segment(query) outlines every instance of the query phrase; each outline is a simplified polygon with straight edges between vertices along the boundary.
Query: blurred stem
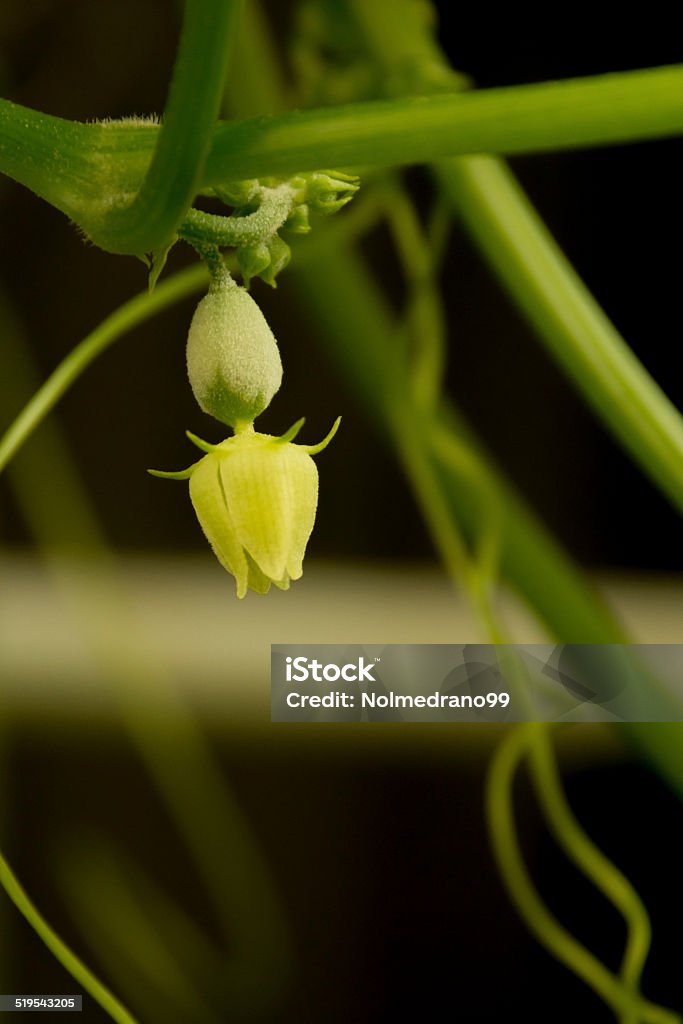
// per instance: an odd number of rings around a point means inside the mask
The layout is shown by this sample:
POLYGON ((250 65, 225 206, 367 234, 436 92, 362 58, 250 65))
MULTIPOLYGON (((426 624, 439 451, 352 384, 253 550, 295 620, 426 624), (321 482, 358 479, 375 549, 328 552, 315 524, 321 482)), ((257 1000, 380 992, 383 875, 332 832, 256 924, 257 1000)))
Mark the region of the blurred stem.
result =
POLYGON ((125 878, 117 887, 112 877, 98 879, 98 887, 80 877, 71 884, 70 909, 91 949, 107 950, 104 958, 110 976, 114 977, 120 990, 133 992, 140 1016, 145 1020, 153 1019, 164 1011, 168 1020, 196 1020, 201 1012, 202 1024, 221 1024, 222 1019, 214 1015, 204 1000, 205 994, 200 987, 189 983, 189 974, 183 961, 170 955, 166 945, 167 937, 157 925, 148 907, 134 900, 125 878), (93 919, 92 906, 98 906, 98 918, 93 919))
POLYGON ((76 346, 69 353, 27 403, 0 439, 0 472, 74 382, 105 349, 123 335, 155 314, 208 285, 208 273, 204 264, 198 264, 165 280, 152 292, 141 293, 118 308, 76 346))
POLYGON ((505 636, 494 612, 488 586, 482 586, 478 564, 472 560, 429 457, 420 434, 414 421, 405 426, 397 426, 395 433, 396 444, 407 475, 412 485, 423 517, 453 581, 457 585, 460 581, 464 585, 484 635, 490 642, 500 644, 505 642, 505 636))
MULTIPOLYGON (((225 965, 225 952, 219 949, 192 918, 130 854, 115 847, 111 840, 84 833, 64 850, 66 863, 62 871, 68 900, 78 924, 93 948, 108 948, 107 967, 110 975, 118 976, 120 987, 132 989, 140 999, 142 994, 130 975, 144 978, 146 1002, 150 1004, 162 997, 168 1003, 167 1016, 178 1018, 182 999, 182 1018, 195 1019, 201 1009, 202 1024, 220 1024, 209 1005, 211 993, 219 988, 225 965), (94 917, 91 907, 99 903, 100 912, 94 917), (143 936, 143 942, 136 942, 139 935, 143 936), (138 922, 133 928, 131 917, 138 922)), ((158 1006, 146 1016, 159 1016, 163 1007, 158 1006)))
MULTIPOLYGON (((464 585, 485 637, 498 644, 505 643, 504 631, 495 612, 492 586, 498 570, 500 518, 495 515, 495 495, 481 516, 481 523, 473 547, 476 554, 471 556, 457 520, 453 516, 429 453, 430 420, 439 397, 445 356, 445 319, 436 276, 447 233, 448 216, 442 205, 437 206, 437 219, 432 218, 431 226, 436 248, 432 248, 422 228, 413 203, 397 177, 387 180, 384 190, 386 214, 402 267, 407 293, 405 328, 398 328, 397 335, 408 334, 409 349, 402 357, 407 369, 406 380, 410 388, 410 398, 394 407, 401 412, 393 418, 394 440, 425 520, 455 585, 464 585), (405 418, 405 405, 413 405, 411 417, 405 418)), ((476 457, 467 449, 458 451, 475 477, 475 486, 480 475, 476 457)))
MULTIPOLYGON (((440 162, 434 169, 439 184, 484 255, 537 330, 540 339, 606 425, 679 510, 683 510, 683 418, 640 363, 571 266, 507 166, 501 161, 484 155, 440 162)), ((422 78, 429 89, 435 61, 446 75, 452 73, 425 25, 414 25, 409 3, 392 4, 379 0, 370 5, 358 0, 347 0, 374 58, 381 62, 388 79, 403 54, 413 54, 413 74, 422 78), (424 38, 422 44, 415 41, 418 34, 424 38)))
MULTIPOLYGON (((480 536, 482 510, 491 506, 491 495, 495 495, 500 518, 500 573, 519 592, 552 636, 565 643, 624 644, 629 639, 608 608, 557 543, 498 470, 460 414, 448 403, 442 400, 430 426, 429 453, 452 515, 468 538, 480 536), (473 453, 474 460, 462 457, 463 450, 473 453)), ((395 347, 395 330, 389 310, 358 254, 336 242, 328 247, 316 241, 314 260, 297 260, 293 281, 310 316, 315 317, 320 325, 318 336, 351 383, 372 418, 391 436, 394 416, 404 416, 408 430, 414 421, 416 432, 426 427, 411 409, 405 377, 406 367, 395 347)), ((678 792, 683 795, 683 749, 680 724, 631 724, 621 727, 678 792)))
POLYGON ((441 391, 446 358, 446 327, 438 275, 450 226, 450 210, 438 199, 429 224, 429 234, 423 229, 413 203, 397 176, 387 181, 384 200, 387 220, 393 235, 406 283, 407 299, 404 317, 411 344, 410 356, 412 367, 411 375, 416 403, 423 408, 433 408, 441 391))
POLYGON ((502 162, 489 157, 471 157, 440 164, 436 170, 437 179, 484 255, 537 330, 539 338, 582 393, 600 419, 679 510, 683 512, 683 418, 648 373, 604 313, 564 256, 517 182, 502 162))
MULTIPOLYGON (((607 405, 614 415, 614 398, 609 385, 610 367, 616 366, 623 399, 634 385, 639 404, 647 397, 644 428, 626 411, 616 417, 621 439, 628 442, 633 453, 652 457, 658 481, 664 473, 666 492, 678 502, 680 494, 680 418, 632 355, 623 353, 624 344, 565 259, 503 163, 476 156, 465 161, 450 160, 447 165, 448 175, 470 183, 467 196, 458 192, 458 210, 481 242, 486 241, 485 252, 497 268, 501 252, 512 261, 509 284, 517 301, 534 312, 534 321, 551 353, 566 345, 564 356, 591 401, 604 391, 607 405), (592 378, 592 363, 586 347, 595 336, 605 362, 592 378), (484 195, 482 177, 476 182, 466 168, 494 168, 484 195), (519 251, 511 231, 513 222, 524 230, 519 251), (544 269, 552 270, 552 291, 545 288, 544 269), (497 189, 501 195, 505 219, 498 219, 497 189), (530 237, 533 260, 527 265, 523 255, 530 250, 530 237)), ((503 513, 502 572, 523 594, 561 642, 625 643, 625 634, 583 582, 578 573, 508 485, 503 483, 494 469, 489 483, 501 492, 503 513)), ((381 64, 389 80, 397 58, 407 61, 414 79, 422 74, 428 89, 436 67, 442 77, 452 75, 453 89, 461 86, 461 78, 449 68, 417 6, 406 2, 346 0, 375 60, 381 64)), ((678 723, 632 723, 622 728, 658 771, 683 796, 683 727, 678 723)), ((455 513, 466 525, 475 519, 480 502, 471 482, 451 462, 443 477, 455 513)), ((472 433, 453 408, 446 405, 439 412, 439 427, 472 441, 472 433)), ((500 274, 508 272, 501 263, 500 274)), ((362 376, 361 366, 353 367, 362 376)))
POLYGON ((0 884, 25 919, 55 957, 73 977, 102 1007, 112 1019, 122 1024, 135 1024, 135 1019, 105 986, 95 976, 59 937, 38 911, 19 882, 1 852, 0 854, 0 884))
POLYGON ((483 506, 493 492, 499 501, 501 525, 501 573, 523 595, 550 633, 566 642, 620 643, 626 640, 619 626, 542 525, 503 479, 454 408, 443 401, 428 422, 411 405, 406 365, 396 350, 394 324, 369 270, 357 255, 341 244, 326 249, 316 244, 316 260, 299 261, 292 277, 307 308, 320 322, 319 338, 348 376, 373 418, 391 435, 396 417, 404 417, 407 431, 415 424, 414 433, 427 448, 451 514, 469 536, 478 537, 483 506), (477 470, 473 473, 473 463, 449 458, 443 451, 443 437, 453 435, 455 448, 472 449, 477 470))
POLYGON ((279 48, 270 33, 268 19, 259 0, 250 0, 244 6, 238 36, 231 61, 221 108, 222 116, 229 118, 233 116, 234 98, 238 96, 239 114, 240 119, 261 118, 288 110, 288 85, 281 62, 279 48), (254 50, 258 51, 259 57, 257 62, 251 59, 254 50))

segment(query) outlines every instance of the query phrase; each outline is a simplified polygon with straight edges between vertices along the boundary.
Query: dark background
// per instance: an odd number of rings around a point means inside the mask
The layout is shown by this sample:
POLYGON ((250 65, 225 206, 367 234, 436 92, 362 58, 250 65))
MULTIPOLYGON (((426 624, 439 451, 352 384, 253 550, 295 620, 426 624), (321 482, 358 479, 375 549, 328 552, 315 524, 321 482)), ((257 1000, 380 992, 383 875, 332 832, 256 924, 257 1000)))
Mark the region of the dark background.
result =
MULTIPOLYGON (((677 515, 605 433, 559 373, 456 225, 444 271, 450 332, 449 387, 510 476, 572 552, 587 565, 668 570, 683 567, 677 515)), ((512 165, 563 248, 641 360, 679 406, 683 390, 676 357, 679 340, 681 142, 673 141, 516 158, 512 165)), ((63 401, 59 413, 84 478, 111 537, 120 548, 200 549, 204 543, 183 490, 146 477, 145 467, 180 468, 194 457, 183 435, 186 427, 217 441, 222 429, 197 410, 184 377, 184 342, 194 303, 189 300, 133 332, 98 361, 63 401)), ((276 293, 257 281, 253 290, 280 341, 286 373, 284 388, 260 422, 262 429, 279 432, 305 413, 309 439, 316 440, 340 411, 345 427, 321 461, 321 504, 310 556, 399 559, 432 557, 430 543, 394 461, 321 354, 295 303, 285 274, 276 293)), ((5 96, 54 114, 80 119, 161 111, 178 30, 173 6, 161 1, 88 3, 45 0, 34 5, 6 4, 1 22, 5 96)), ((121 302, 145 286, 145 270, 136 260, 111 256, 83 244, 63 216, 10 182, 0 192, 0 277, 24 320, 41 376, 46 374, 73 344, 121 302)), ((528 82, 673 62, 680 58, 667 21, 586 29, 585 22, 527 24, 523 16, 492 31, 491 11, 479 5, 442 24, 441 36, 453 62, 484 87, 528 82)), ((12 502, 3 492, 4 538, 21 543, 27 538, 12 502)), ((365 249, 379 264, 389 258, 382 231, 368 237, 365 249)), ((428 184, 418 171, 408 176, 421 201, 428 199, 428 184)), ((179 245, 172 256, 171 269, 192 258, 179 245)), ((277 27, 288 24, 279 6, 277 27)))
MULTIPOLYGON (((353 730, 353 756, 349 751, 347 731, 311 725, 279 731, 279 742, 262 742, 255 758, 253 743, 235 734, 219 739, 222 765, 268 859, 292 929, 298 963, 290 989, 275 1005, 241 1015, 226 1003, 225 1021, 279 1024, 302 1021, 320 1024, 385 1024, 407 1015, 424 1022, 442 1020, 446 1011, 462 1022, 493 1022, 511 1015, 530 1024, 573 1024, 578 1020, 607 1024, 615 1018, 599 999, 532 939, 511 904, 496 871, 481 814, 487 726, 476 726, 483 741, 478 753, 469 745, 467 757, 446 749, 444 730, 414 726, 402 744, 369 724, 353 730)), ((53 883, 66 856, 100 832, 138 862, 219 942, 215 921, 186 854, 137 760, 121 737, 98 734, 68 750, 54 735, 19 732, 14 739, 9 768, 16 781, 9 810, 20 824, 5 846, 34 899, 67 941, 102 972, 71 917, 68 902, 53 883)), ((607 763, 570 774, 566 791, 590 836, 635 885, 651 915, 654 939, 643 979, 643 993, 665 1006, 680 1008, 680 802, 641 766, 607 763)), ((613 971, 618 969, 625 927, 616 911, 578 874, 549 838, 526 779, 517 790, 517 819, 526 861, 537 888, 562 923, 613 971)), ((14 916, 4 975, 12 979, 12 992, 81 992, 19 916, 14 916)), ((109 1019, 85 996, 83 1021, 102 1022, 109 1019)), ((162 1008, 157 1016, 142 1015, 144 1024, 171 1020, 162 1008)), ((584 729, 583 742, 593 747, 596 738, 584 729)), ((457 730, 448 730, 457 747, 457 730)))
MULTIPOLYGON (((476 758, 442 756, 411 740, 388 751, 376 746, 377 734, 331 737, 329 732, 277 734, 267 728, 258 742, 248 735, 212 737, 223 765, 276 873, 296 935, 301 966, 293 990, 268 1023, 383 1024, 403 1011, 428 1022, 449 1013, 463 1021, 498 1020, 513 1012, 527 1022, 611 1021, 614 1016, 531 939, 512 908, 495 871, 482 818, 483 780, 488 747, 476 758)), ((451 330, 449 386, 512 478, 572 551, 588 565, 664 570, 683 568, 678 521, 663 499, 617 449, 561 377, 455 226, 445 271, 451 330)), ((642 360, 680 406, 683 396, 678 368, 682 149, 678 141, 514 159, 513 166, 570 258, 642 360)), ((116 344, 65 398, 58 411, 79 468, 114 543, 122 550, 207 551, 183 486, 147 478, 145 467, 181 468, 195 456, 182 434, 187 427, 215 441, 221 431, 197 410, 185 379, 184 342, 194 302, 187 302, 155 319, 116 344)), ((36 901, 53 923, 86 954, 54 879, 59 845, 91 829, 126 845, 201 919, 207 908, 187 883, 187 859, 135 755, 121 735, 38 734, 31 723, 14 729, 7 745, 4 846, 36 901)), ((55 115, 81 119, 162 111, 176 40, 173 6, 161 0, 9 0, 0 12, 2 94, 55 115)), ((311 441, 342 411, 344 427, 321 461, 321 504, 310 553, 331 558, 432 558, 431 546, 393 459, 318 350, 288 291, 286 273, 276 294, 257 281, 253 288, 281 343, 287 382, 263 420, 263 429, 282 430, 304 413, 311 441)), ((42 377, 107 313, 146 285, 143 266, 86 246, 61 215, 10 182, 0 190, 0 278, 23 320, 42 377)), ((647 996, 674 1005, 680 993, 679 921, 680 805, 643 766, 607 764, 569 776, 568 793, 590 835, 635 883, 652 915, 656 944, 643 981, 647 996)), ((683 51, 666 20, 597 26, 575 13, 526 23, 519 11, 504 25, 486 4, 463 9, 441 35, 454 63, 485 88, 680 61, 683 51)), ((560 918, 616 970, 624 932, 618 917, 576 874, 552 845, 524 783, 519 790, 520 827, 531 874, 560 918)), ((11 917, 11 962, 4 965, 17 991, 78 991, 18 915, 11 917)), ((22 545, 30 540, 6 484, 1 484, 0 523, 6 543, 22 545)), ((368 240, 367 253, 379 260, 387 254, 381 231, 368 240)), ((419 171, 408 178, 423 202, 429 189, 419 171)), ((171 267, 189 259, 179 246, 171 267)), ((105 1019, 91 1008, 83 1020, 105 1019)))

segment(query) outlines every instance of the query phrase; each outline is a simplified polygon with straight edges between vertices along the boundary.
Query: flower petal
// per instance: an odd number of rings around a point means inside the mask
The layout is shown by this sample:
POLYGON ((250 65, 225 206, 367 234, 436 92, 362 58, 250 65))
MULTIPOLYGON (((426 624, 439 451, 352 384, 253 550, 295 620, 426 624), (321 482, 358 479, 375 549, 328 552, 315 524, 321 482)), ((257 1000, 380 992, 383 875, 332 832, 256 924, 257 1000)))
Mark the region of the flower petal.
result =
POLYGON ((240 544, 225 500, 219 472, 219 461, 210 454, 199 462, 190 479, 190 496, 201 527, 216 556, 226 570, 235 577, 238 598, 244 597, 248 587, 249 572, 245 554, 240 544))
POLYGON ((294 468, 293 456, 296 456, 296 473, 297 485, 293 492, 290 510, 291 520, 291 529, 287 569, 288 576, 295 580, 301 578, 303 570, 302 565, 306 547, 314 525, 318 498, 318 471, 312 458, 301 448, 292 445, 291 464, 294 468))
POLYGON ((266 594, 270 591, 271 581, 260 569, 248 552, 245 552, 246 559, 248 567, 248 586, 255 592, 261 594, 266 594))
POLYGON ((235 451, 221 460, 220 471, 226 500, 237 538, 265 575, 272 580, 282 580, 286 573, 292 534, 292 509, 298 481, 298 460, 292 465, 289 445, 262 444, 257 448, 251 447, 242 451, 235 451))

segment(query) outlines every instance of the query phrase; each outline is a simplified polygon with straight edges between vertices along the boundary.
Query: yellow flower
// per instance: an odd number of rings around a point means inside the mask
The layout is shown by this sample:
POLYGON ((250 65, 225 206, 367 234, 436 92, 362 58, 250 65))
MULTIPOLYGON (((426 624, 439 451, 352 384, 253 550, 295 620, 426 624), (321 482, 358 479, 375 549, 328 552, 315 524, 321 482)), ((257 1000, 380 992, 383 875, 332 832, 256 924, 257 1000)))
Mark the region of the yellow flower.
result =
POLYGON ((304 423, 303 418, 281 437, 258 433, 249 427, 217 445, 211 445, 188 433, 188 437, 207 454, 187 470, 176 473, 149 472, 161 477, 190 480, 190 496, 201 526, 221 564, 235 577, 238 598, 245 597, 248 588, 265 595, 273 583, 282 590, 289 589, 290 581, 301 577, 304 552, 314 524, 318 494, 318 472, 312 457, 330 443, 339 425, 339 418, 325 439, 316 446, 295 445, 292 441, 304 423))

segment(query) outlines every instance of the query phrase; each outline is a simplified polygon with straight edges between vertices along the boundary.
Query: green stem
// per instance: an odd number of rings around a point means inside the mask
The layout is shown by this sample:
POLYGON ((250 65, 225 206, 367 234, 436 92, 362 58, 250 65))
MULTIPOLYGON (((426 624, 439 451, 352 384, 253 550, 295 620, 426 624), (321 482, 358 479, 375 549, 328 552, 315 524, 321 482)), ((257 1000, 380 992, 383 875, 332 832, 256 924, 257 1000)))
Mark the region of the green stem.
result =
POLYGON ((537 329, 539 337, 607 426, 678 509, 683 511, 683 418, 643 367, 568 262, 514 178, 501 161, 486 157, 472 157, 442 164, 436 169, 438 180, 480 248, 514 298, 537 329))
POLYGON ((443 156, 485 152, 514 153, 612 143, 683 133, 683 65, 548 83, 484 90, 477 92, 360 103, 218 125, 206 168, 206 183, 272 174, 283 175, 330 166, 381 165, 423 163, 443 156))
POLYGON ((127 208, 112 210, 104 219, 95 241, 110 251, 128 253, 151 252, 168 243, 201 185, 202 174, 220 107, 231 43, 238 28, 241 0, 186 0, 184 23, 175 67, 161 128, 152 160, 137 195, 127 208))
POLYGON ((269 240, 276 231, 284 224, 292 210, 296 190, 284 183, 276 188, 261 188, 260 204, 258 209, 249 215, 241 217, 227 217, 214 215, 194 209, 188 211, 179 231, 180 237, 192 244, 196 243, 235 247, 245 245, 255 245, 264 240, 269 240))
POLYGON ((451 221, 450 209, 439 200, 430 222, 430 235, 423 230, 412 201, 396 176, 387 183, 385 196, 386 216, 400 260, 407 294, 404 314, 405 330, 411 337, 411 351, 413 390, 418 406, 432 409, 442 388, 446 359, 447 344, 445 318, 439 283, 439 272, 451 221))
MULTIPOLYGON (((503 527, 500 552, 502 576, 516 588, 553 636, 564 642, 618 644, 629 642, 625 633, 608 608, 515 490, 502 476, 452 405, 442 404, 435 425, 434 457, 440 465, 441 486, 447 491, 454 517, 476 535, 488 487, 495 493, 503 527), (484 466, 486 479, 483 487, 468 467, 458 469, 459 461, 442 456, 443 436, 455 436, 456 448, 475 448, 479 474, 484 466)), ((319 339, 339 365, 371 417, 385 432, 393 414, 390 398, 404 371, 394 345, 395 335, 391 315, 370 274, 341 231, 332 226, 330 231, 312 244, 314 259, 302 260, 307 247, 302 244, 292 278, 308 314, 319 321, 319 339)), ((683 796, 683 748, 680 724, 633 725, 627 728, 633 741, 667 781, 683 796)), ((241 37, 240 59, 255 66, 269 51, 269 41, 261 20, 257 21, 260 31, 241 37)), ((415 40, 407 14, 418 9, 409 3, 397 18, 393 5, 387 18, 379 19, 379 42, 392 30, 409 28, 404 37, 415 40)), ((262 78, 261 109, 279 110, 280 95, 268 92, 267 83, 262 78)), ((243 108, 238 90, 231 93, 231 112, 238 117, 254 111, 243 108)), ((368 16, 380 5, 354 1, 368 16)))
MULTIPOLYGON (((0 97, 0 171, 24 185, 69 216, 76 214, 86 202, 96 201, 97 191, 103 187, 110 192, 110 183, 96 180, 100 177, 94 167, 93 152, 89 147, 95 142, 97 150, 104 149, 104 139, 98 139, 98 126, 81 124, 38 112, 0 97), (72 196, 77 182, 78 196, 72 196)), ((127 161, 117 149, 125 150, 125 146, 116 146, 112 159, 127 161)), ((153 148, 156 131, 147 142, 153 148)))
POLYGON ((0 852, 0 885, 36 933, 55 957, 84 989, 97 1001, 113 1020, 123 1024, 135 1024, 135 1019, 107 988, 94 975, 60 938, 39 912, 28 896, 11 869, 4 856, 0 852))
MULTIPOLYGON (((586 643, 626 643, 626 637, 607 610, 581 579, 580 575, 513 491, 494 470, 490 483, 502 492, 504 535, 501 555, 503 575, 514 583, 559 640, 586 643)), ((621 340, 612 327, 605 328, 604 316, 555 246, 524 196, 522 210, 517 206, 516 219, 532 219, 537 257, 534 262, 536 272, 546 263, 555 265, 554 284, 565 310, 577 299, 583 317, 562 323, 555 314, 553 295, 546 296, 542 274, 530 273, 523 260, 515 257, 515 295, 521 296, 521 282, 527 295, 537 292, 534 307, 545 314, 536 322, 539 329, 555 325, 556 338, 545 342, 554 351, 561 327, 570 328, 564 339, 570 350, 575 350, 574 363, 578 368, 584 343, 571 335, 578 326, 584 333, 586 321, 602 338, 602 347, 616 348, 618 366, 621 340)), ((346 0, 375 60, 381 62, 388 79, 396 70, 396 54, 412 65, 413 80, 424 80, 426 90, 431 88, 435 65, 443 76, 454 75, 431 37, 428 25, 415 23, 419 9, 408 3, 399 5, 378 0, 371 5, 359 0, 346 0)), ((665 780, 683 796, 683 747, 679 723, 625 725, 624 730, 665 780)), ((448 489, 456 516, 475 529, 481 499, 473 488, 470 474, 460 472, 457 461, 444 468, 443 485, 448 489)), ((496 205, 495 196, 487 196, 487 217, 482 213, 482 197, 472 188, 469 197, 476 209, 472 219, 478 224, 487 223, 487 250, 496 266, 498 246, 508 251, 514 242, 491 215, 496 205)), ((662 414, 662 394, 652 382, 646 383, 640 394, 655 392, 655 409, 648 410, 647 422, 676 423, 676 415, 662 414)), ((470 431, 451 407, 440 412, 446 430, 472 441, 470 431)), ((506 190, 508 214, 520 196, 509 175, 497 175, 506 190)), ((664 451, 675 452, 679 427, 675 425, 671 439, 658 439, 664 451)), ((673 477, 668 480, 668 494, 678 490, 673 477)), ((457 204, 464 217, 470 216, 466 203, 457 204)), ((641 432, 638 447, 645 444, 649 433, 641 432)), ((631 422, 634 437, 638 436, 639 424, 631 422)), ((462 161, 450 161, 449 169, 462 165, 462 161)), ((655 459, 661 468, 669 459, 655 459)))
POLYGON ((69 215, 104 249, 137 254, 159 248, 172 237, 193 197, 200 189, 231 180, 275 175, 284 177, 325 166, 402 165, 473 153, 520 153, 666 137, 683 133, 683 66, 677 65, 556 82, 459 93, 368 102, 219 124, 208 147, 225 65, 226 42, 235 23, 234 0, 189 0, 187 23, 163 129, 147 124, 77 125, 0 100, 0 170, 28 186, 69 215), (112 198, 126 203, 125 208, 109 209, 112 198))
POLYGON ((119 308, 105 320, 70 352, 28 402, 0 439, 0 473, 16 452, 79 376, 108 346, 128 331, 157 313, 185 297, 199 290, 208 283, 208 272, 203 264, 198 264, 162 282, 152 293, 146 292, 139 294, 119 308))
MULTIPOLYGON (((532 512, 505 481, 453 407, 442 402, 434 421, 431 451, 441 484, 447 495, 452 514, 470 536, 478 537, 481 525, 482 502, 491 492, 499 496, 501 531, 501 573, 518 589, 553 636, 568 642, 595 643, 624 643, 626 638, 614 618, 532 512), (459 469, 455 463, 443 457, 439 441, 445 430, 476 451, 481 480, 476 479, 467 465, 459 469)), ((406 368, 397 356, 394 327, 390 314, 373 283, 371 272, 346 246, 336 244, 333 251, 316 245, 315 260, 299 261, 292 276, 306 302, 308 311, 321 322, 320 339, 346 373, 371 414, 387 431, 397 415, 405 415, 410 422, 410 408, 404 404, 409 388, 405 381, 406 368)))
MULTIPOLYGON (((683 419, 620 336, 564 256, 530 202, 504 163, 494 158, 476 156, 441 162, 434 170, 442 190, 505 285, 536 328, 540 338, 608 427, 679 510, 683 508, 683 419)), ((381 2, 370 5, 354 0, 348 2, 375 58, 382 62, 387 77, 396 69, 396 61, 413 55, 418 69, 413 73, 429 87, 434 63, 440 64, 443 74, 453 74, 424 26, 412 25, 410 5, 401 5, 400 16, 388 18, 388 6, 381 2)))
POLYGON ((501 644, 505 643, 505 633, 495 613, 490 590, 482 576, 479 565, 472 559, 451 509, 424 441, 424 437, 417 433, 414 422, 395 431, 395 442, 403 464, 404 470, 411 484, 422 515, 452 581, 463 585, 483 635, 490 643, 501 644))

